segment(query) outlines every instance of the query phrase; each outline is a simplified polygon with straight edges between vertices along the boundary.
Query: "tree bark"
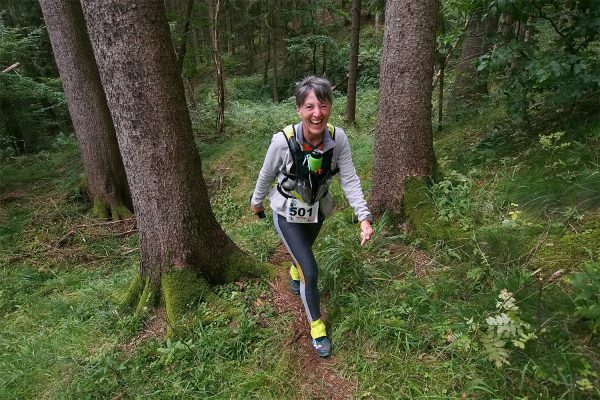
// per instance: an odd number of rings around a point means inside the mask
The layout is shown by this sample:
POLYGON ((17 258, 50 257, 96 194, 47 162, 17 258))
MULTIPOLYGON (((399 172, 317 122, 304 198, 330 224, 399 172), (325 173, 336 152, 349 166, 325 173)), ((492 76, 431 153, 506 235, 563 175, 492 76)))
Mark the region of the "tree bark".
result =
MULTIPOLYGON (((191 271, 211 283, 230 281, 248 259, 219 226, 211 209, 207 191, 201 168, 201 161, 193 139, 191 123, 186 107, 182 81, 177 69, 163 2, 159 0, 139 0, 134 3, 117 0, 83 0, 83 9, 109 107, 115 126, 136 209, 139 230, 141 261, 140 274, 156 287, 174 271, 191 271)), ((193 282, 183 282, 180 289, 188 288, 193 282)), ((168 292, 165 296, 169 318, 169 301, 168 292)))
POLYGON ((373 185, 370 197, 371 209, 377 216, 388 210, 397 215, 401 213, 405 182, 410 176, 423 177, 432 175, 434 164, 431 116, 432 79, 434 60, 435 36, 437 26, 438 0, 392 0, 387 2, 385 19, 383 51, 380 72, 380 89, 379 108, 376 127, 373 174, 373 185))
POLYGON ((356 98, 356 94, 358 75, 358 64, 359 44, 360 24, 361 4, 361 0, 352 0, 352 21, 351 42, 351 46, 349 64, 349 71, 348 84, 346 113, 346 121, 353 124, 355 120, 356 98))
POLYGON ((218 21, 220 6, 220 0, 208 0, 208 7, 210 22, 210 32, 213 62, 215 69, 217 84, 218 110, 216 120, 216 129, 218 134, 222 134, 224 126, 225 98, 224 76, 223 71, 219 47, 218 27, 219 25, 218 21))
POLYGON ((87 183, 83 186, 94 204, 94 212, 97 216, 117 219, 129 217, 133 208, 125 171, 119 150, 115 131, 91 46, 87 33, 80 3, 76 1, 66 0, 41 0, 40 2, 56 61, 62 81, 74 129, 79 145, 87 183))

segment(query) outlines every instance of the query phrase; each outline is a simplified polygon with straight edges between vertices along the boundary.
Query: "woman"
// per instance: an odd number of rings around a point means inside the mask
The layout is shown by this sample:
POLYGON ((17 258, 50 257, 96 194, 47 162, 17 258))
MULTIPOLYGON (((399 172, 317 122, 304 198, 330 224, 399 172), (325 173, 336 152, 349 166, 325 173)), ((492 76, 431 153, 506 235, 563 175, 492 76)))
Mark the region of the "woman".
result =
POLYGON ((373 231, 371 225, 372 217, 365 202, 359 179, 352 163, 350 148, 345 132, 327 123, 332 109, 332 91, 330 83, 326 80, 315 76, 309 76, 299 83, 296 92, 296 111, 301 120, 298 124, 289 126, 274 135, 262 166, 251 201, 251 207, 254 215, 265 211, 261 201, 268 195, 273 213, 274 226, 291 255, 293 264, 290 269, 290 279, 291 291, 295 294, 300 294, 309 320, 313 347, 321 358, 331 355, 331 347, 320 312, 320 297, 317 284, 318 270, 312 247, 325 218, 332 213, 332 198, 328 190, 330 180, 336 173, 339 177, 342 188, 360 223, 361 246, 372 237, 373 231), (276 180, 277 186, 271 189, 271 184, 276 180))

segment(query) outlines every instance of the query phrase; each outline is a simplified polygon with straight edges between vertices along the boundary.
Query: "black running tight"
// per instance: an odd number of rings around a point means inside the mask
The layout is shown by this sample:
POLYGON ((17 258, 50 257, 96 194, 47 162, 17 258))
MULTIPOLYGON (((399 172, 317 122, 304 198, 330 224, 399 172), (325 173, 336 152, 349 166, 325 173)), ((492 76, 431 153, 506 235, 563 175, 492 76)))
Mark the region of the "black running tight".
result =
POLYGON ((286 218, 276 213, 273 213, 273 218, 276 229, 280 237, 286 246, 291 256, 295 266, 298 268, 301 276, 300 293, 309 321, 313 321, 320 318, 320 298, 318 288, 318 270, 312 247, 321 228, 323 221, 320 217, 318 223, 293 223, 287 222, 286 218))

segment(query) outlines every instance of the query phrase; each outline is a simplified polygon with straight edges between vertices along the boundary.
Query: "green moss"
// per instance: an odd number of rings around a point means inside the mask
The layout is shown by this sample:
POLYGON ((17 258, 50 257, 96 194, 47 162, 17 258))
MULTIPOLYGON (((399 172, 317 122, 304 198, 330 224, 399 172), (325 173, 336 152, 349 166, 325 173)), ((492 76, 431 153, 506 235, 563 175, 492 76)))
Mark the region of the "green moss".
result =
POLYGON ((550 238, 545 241, 535 255, 532 261, 533 268, 542 268, 550 273, 560 269, 571 271, 575 269, 585 261, 590 259, 590 251, 597 257, 600 253, 600 220, 596 220, 591 223, 586 224, 581 231, 570 233, 558 238, 550 238))
POLYGON ((126 292, 122 302, 122 305, 126 307, 132 307, 136 306, 141 295, 144 287, 144 282, 141 276, 138 273, 135 278, 131 282, 126 292))
POLYGON ((87 196, 88 189, 89 187, 89 183, 88 179, 86 175, 81 175, 80 178, 78 188, 79 188, 79 192, 84 196, 87 196))
POLYGON ((440 240, 464 240, 465 233, 460 228, 443 224, 443 223, 437 220, 437 213, 434 205, 431 201, 428 195, 428 187, 430 179, 427 177, 408 177, 404 183, 403 206, 404 215, 412 230, 426 240, 433 242, 440 240))
POLYGON ((142 317, 144 313, 148 310, 148 306, 155 306, 155 292, 152 284, 149 278, 145 278, 145 284, 142 292, 139 298, 136 309, 134 313, 134 317, 138 318, 142 317))
POLYGON ((109 208, 106 203, 99 198, 98 197, 94 197, 93 202, 93 208, 92 212, 95 217, 100 218, 107 219, 109 216, 109 208))
POLYGON ((411 226, 415 230, 421 230, 425 228, 435 221, 436 217, 436 212, 434 206, 428 198, 428 178, 422 177, 408 177, 404 183, 403 206, 405 216, 411 226))
POLYGON ((203 299, 207 298, 207 294, 211 291, 209 284, 191 269, 172 271, 161 276, 161 284, 162 296, 164 300, 169 326, 168 334, 172 335, 174 329, 193 306, 203 299))
POLYGON ((124 205, 120 203, 114 207, 111 208, 111 213, 112 219, 113 221, 131 218, 133 215, 129 209, 124 205))

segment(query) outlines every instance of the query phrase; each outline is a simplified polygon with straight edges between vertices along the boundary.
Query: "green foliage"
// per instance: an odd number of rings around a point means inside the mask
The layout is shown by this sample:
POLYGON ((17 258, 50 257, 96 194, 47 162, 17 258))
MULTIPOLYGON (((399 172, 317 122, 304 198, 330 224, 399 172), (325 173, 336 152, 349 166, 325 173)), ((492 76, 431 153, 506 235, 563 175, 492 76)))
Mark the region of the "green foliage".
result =
MULTIPOLYGON (((36 152, 49 147, 52 141, 52 136, 56 136, 61 128, 67 124, 68 116, 64 97, 57 79, 47 78, 34 78, 27 75, 21 75, 14 72, 0 73, 0 159, 19 154, 36 152)), ((27 74, 39 74, 35 66, 44 60, 39 49, 40 43, 41 29, 31 29, 12 28, 5 26, 2 14, 0 14, 0 65, 3 69, 18 61, 23 65, 19 67, 27 74)))
POLYGON ((488 360, 494 363, 497 368, 510 364, 509 360, 510 352, 505 346, 510 342, 516 348, 523 349, 528 341, 536 338, 536 336, 531 330, 531 326, 519 317, 520 312, 513 294, 503 289, 498 296, 498 300, 496 304, 496 310, 497 314, 486 318, 487 332, 481 336, 481 340, 485 354, 488 360))
POLYGON ((600 263, 596 261, 589 261, 583 264, 582 270, 574 275, 571 283, 574 287, 576 291, 576 295, 574 300, 577 307, 577 314, 589 322, 593 332, 598 333, 600 326, 600 263))
POLYGON ((432 201, 436 208, 438 213, 438 220, 447 223, 458 223, 463 230, 469 230, 474 227, 475 219, 475 212, 480 208, 484 190, 483 188, 477 188, 474 180, 471 174, 464 175, 452 170, 448 172, 446 177, 442 180, 433 184, 430 189, 430 193, 432 201))
POLYGON ((508 13, 517 21, 524 25, 530 15, 536 17, 531 28, 532 39, 528 41, 516 40, 501 41, 497 45, 493 53, 482 58, 478 67, 480 71, 489 69, 501 81, 511 113, 515 117, 527 121, 532 110, 547 109, 555 110, 565 107, 569 108, 580 103, 590 102, 600 91, 600 62, 598 57, 600 8, 597 2, 591 1, 574 2, 559 0, 547 1, 542 4, 520 0, 510 1, 501 0, 490 3, 490 13, 494 14, 502 12, 508 13))

